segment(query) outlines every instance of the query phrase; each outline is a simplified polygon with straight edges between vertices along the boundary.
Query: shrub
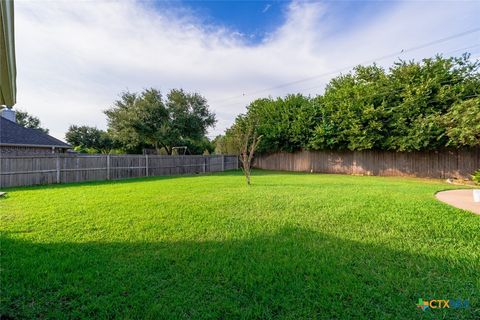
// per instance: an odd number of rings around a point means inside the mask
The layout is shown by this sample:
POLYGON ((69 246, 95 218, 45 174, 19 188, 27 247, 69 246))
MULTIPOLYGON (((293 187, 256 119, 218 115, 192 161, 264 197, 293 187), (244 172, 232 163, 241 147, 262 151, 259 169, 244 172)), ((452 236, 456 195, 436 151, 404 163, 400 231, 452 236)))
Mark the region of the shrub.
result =
POLYGON ((472 180, 474 181, 478 184, 480 184, 480 169, 476 171, 475 171, 472 176, 472 180))

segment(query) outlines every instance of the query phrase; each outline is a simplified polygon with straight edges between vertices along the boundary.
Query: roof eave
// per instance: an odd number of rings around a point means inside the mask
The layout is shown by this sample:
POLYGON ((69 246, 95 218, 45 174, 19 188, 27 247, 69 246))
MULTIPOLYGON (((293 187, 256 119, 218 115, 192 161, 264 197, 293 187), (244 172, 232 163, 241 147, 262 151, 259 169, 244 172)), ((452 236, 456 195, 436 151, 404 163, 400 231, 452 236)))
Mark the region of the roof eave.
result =
POLYGON ((55 148, 70 149, 73 147, 69 145, 47 145, 29 144, 25 144, 7 143, 0 143, 0 146, 6 146, 25 147, 31 147, 50 148, 55 148))

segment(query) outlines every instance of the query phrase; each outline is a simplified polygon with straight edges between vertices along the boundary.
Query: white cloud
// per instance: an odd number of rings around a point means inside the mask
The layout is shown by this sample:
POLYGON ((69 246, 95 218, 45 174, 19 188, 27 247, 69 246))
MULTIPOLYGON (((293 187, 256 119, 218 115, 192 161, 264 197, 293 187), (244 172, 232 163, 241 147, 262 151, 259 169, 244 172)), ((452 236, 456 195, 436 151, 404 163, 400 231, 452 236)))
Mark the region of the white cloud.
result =
MULTIPOLYGON (((102 111, 110 106, 119 93, 127 89, 135 91, 154 86, 164 91, 178 87, 202 93, 209 100, 218 117, 218 125, 211 133, 221 133, 254 97, 269 95, 283 95, 290 92, 319 93, 329 76, 254 94, 247 93, 320 74, 424 43, 478 26, 479 2, 410 2, 402 3, 354 28, 344 28, 337 33, 327 4, 294 2, 288 7, 286 23, 257 46, 248 45, 235 30, 205 26, 188 10, 159 12, 143 2, 128 1, 124 2, 103 1, 95 2, 16 1, 16 39, 18 82, 18 107, 38 116, 53 135, 62 138, 69 124, 87 124, 105 128, 105 118, 102 111)), ((403 58, 430 56, 439 51, 450 51, 480 42, 479 32, 441 44, 407 54, 403 58)), ((382 60, 387 66, 393 59, 382 60)))

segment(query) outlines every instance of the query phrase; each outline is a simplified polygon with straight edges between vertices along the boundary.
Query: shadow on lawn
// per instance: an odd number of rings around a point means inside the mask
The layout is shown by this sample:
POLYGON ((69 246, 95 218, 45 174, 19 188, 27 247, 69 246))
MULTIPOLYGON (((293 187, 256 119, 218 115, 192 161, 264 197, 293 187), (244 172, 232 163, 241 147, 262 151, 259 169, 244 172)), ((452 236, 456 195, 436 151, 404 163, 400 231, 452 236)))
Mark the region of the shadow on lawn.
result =
POLYGON ((98 243, 67 243, 45 244, 16 240, 6 235, 2 235, 1 313, 12 318, 148 318, 156 319, 203 318, 227 319, 232 318, 309 318, 340 319, 431 318, 474 319, 479 317, 478 298, 474 296, 478 291, 478 262, 457 259, 453 261, 419 254, 410 254, 379 246, 339 239, 328 235, 301 229, 285 229, 278 233, 245 240, 212 242, 98 243), (415 306, 419 298, 434 299, 469 298, 471 307, 465 310, 419 310, 415 306))

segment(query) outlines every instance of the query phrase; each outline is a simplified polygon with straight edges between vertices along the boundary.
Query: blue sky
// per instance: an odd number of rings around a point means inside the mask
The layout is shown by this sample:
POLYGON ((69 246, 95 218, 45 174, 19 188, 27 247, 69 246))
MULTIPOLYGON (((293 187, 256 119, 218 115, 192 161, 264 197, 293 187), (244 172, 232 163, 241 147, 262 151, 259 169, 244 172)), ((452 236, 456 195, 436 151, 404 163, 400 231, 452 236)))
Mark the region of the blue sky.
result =
MULTIPOLYGON (((256 45, 261 43, 285 23, 288 17, 288 8, 291 2, 286 0, 272 1, 257 1, 247 0, 243 1, 229 0, 225 1, 215 0, 211 1, 179 0, 175 1, 154 1, 154 7, 160 12, 167 10, 172 10, 197 17, 199 22, 208 28, 224 27, 233 32, 237 32, 247 45, 256 45)), ((340 34, 358 26, 372 18, 381 15, 383 11, 391 10, 399 2, 391 1, 345 1, 307 1, 325 4, 329 9, 323 18, 330 26, 329 36, 340 34)))
POLYGON ((16 1, 15 14, 17 65, 18 108, 38 116, 54 136, 61 139, 70 124, 97 126, 103 129, 107 126, 103 110, 110 107, 123 91, 139 91, 152 86, 165 92, 173 88, 179 88, 200 93, 206 97, 218 120, 217 126, 210 131, 210 136, 222 133, 253 99, 268 96, 283 96, 292 92, 314 96, 322 93, 326 83, 333 77, 363 62, 376 62, 386 68, 398 59, 420 59, 438 54, 458 55, 467 50, 476 58, 480 58, 480 31, 437 43, 436 40, 479 27, 480 1, 223 1, 197 1, 175 0, 162 1, 122 0, 72 1, 52 0, 48 1, 16 1), (402 50, 429 43, 420 49, 402 52, 402 50))
POLYGON ((246 41, 253 44, 261 42, 266 36, 274 31, 285 22, 286 16, 285 12, 288 2, 286 1, 178 1, 175 5, 181 5, 191 9, 195 15, 201 17, 202 23, 211 26, 224 26, 234 31, 241 33, 246 41))

